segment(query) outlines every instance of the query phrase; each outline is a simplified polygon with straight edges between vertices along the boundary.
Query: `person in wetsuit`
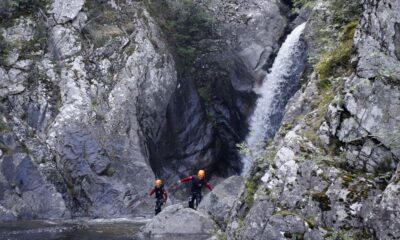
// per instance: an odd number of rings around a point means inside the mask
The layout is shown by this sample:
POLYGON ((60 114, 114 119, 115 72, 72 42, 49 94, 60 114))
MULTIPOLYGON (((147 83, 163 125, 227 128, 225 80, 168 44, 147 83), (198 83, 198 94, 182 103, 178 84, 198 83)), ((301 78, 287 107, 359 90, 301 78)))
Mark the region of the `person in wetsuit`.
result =
POLYGON ((156 215, 161 212, 162 205, 165 205, 167 201, 168 198, 167 193, 162 182, 162 180, 158 179, 155 182, 155 186, 151 191, 149 194, 151 196, 155 193, 156 202, 155 211, 155 215, 156 215))
POLYGON ((211 192, 213 188, 211 184, 209 184, 205 178, 205 171, 203 170, 199 170, 197 176, 196 175, 187 177, 182 179, 178 181, 178 184, 187 182, 191 181, 192 184, 191 189, 191 196, 189 200, 189 207, 195 210, 200 203, 202 199, 202 189, 204 186, 208 188, 211 192))

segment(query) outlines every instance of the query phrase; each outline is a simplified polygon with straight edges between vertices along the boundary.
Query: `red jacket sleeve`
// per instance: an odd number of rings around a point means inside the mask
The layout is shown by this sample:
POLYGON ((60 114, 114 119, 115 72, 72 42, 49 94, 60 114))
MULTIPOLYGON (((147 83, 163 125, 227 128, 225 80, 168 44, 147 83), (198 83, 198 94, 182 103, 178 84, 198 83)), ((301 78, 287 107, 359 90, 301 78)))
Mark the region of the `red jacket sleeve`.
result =
POLYGON ((168 198, 167 192, 165 189, 163 193, 164 202, 166 203, 168 198))
POLYGON ((211 192, 213 188, 212 186, 209 182, 206 182, 205 185, 211 192))
POLYGON ((150 195, 154 194, 155 190, 155 188, 154 188, 150 191, 149 195, 152 196, 150 195))
POLYGON ((193 177, 191 176, 184 178, 179 181, 183 182, 186 182, 191 181, 193 177))

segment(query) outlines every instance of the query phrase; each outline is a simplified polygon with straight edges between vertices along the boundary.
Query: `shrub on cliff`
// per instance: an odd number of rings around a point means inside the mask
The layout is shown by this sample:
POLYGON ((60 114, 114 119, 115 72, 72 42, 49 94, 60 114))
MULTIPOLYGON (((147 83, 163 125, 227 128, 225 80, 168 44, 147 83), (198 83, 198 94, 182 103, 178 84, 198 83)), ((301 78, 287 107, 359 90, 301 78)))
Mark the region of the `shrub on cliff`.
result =
POLYGON ((27 15, 35 12, 40 8, 46 5, 46 0, 1 0, 0 3, 0 24, 4 24, 13 19, 18 17, 22 15, 27 15))

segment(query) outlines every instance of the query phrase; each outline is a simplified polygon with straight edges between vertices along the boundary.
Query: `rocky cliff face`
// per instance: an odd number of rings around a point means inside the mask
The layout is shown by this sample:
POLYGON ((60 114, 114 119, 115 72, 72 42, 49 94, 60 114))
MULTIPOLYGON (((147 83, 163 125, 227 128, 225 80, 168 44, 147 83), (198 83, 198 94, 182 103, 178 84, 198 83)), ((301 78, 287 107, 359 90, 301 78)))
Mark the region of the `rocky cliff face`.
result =
POLYGON ((146 225, 138 236, 142 238, 188 237, 242 239, 395 239, 400 238, 399 205, 399 149, 400 13, 400 1, 392 0, 240 1, 117 1, 83 0, 38 2, 27 9, 24 4, 1 11, 0 32, 0 90, 1 104, 0 141, 0 220, 30 219, 35 218, 110 217, 149 213, 153 201, 145 196, 155 176, 161 176, 171 181, 200 167, 212 174, 226 176, 239 173, 242 167, 236 144, 244 140, 247 133, 247 121, 254 107, 256 96, 253 91, 266 75, 287 33, 303 21, 308 20, 304 32, 308 55, 301 88, 288 103, 281 126, 273 140, 253 165, 247 178, 234 177, 227 179, 205 198, 197 213, 175 204, 146 225), (296 19, 292 19, 289 7, 302 6, 296 19))
POLYGON ((255 98, 253 87, 261 82, 270 66, 288 27, 288 13, 284 5, 278 1, 226 1, 215 0, 211 1, 150 1, 150 7, 158 18, 169 37, 169 41, 177 53, 179 65, 178 79, 180 88, 176 91, 168 109, 167 118, 158 136, 150 140, 151 150, 151 160, 153 168, 158 175, 176 180, 178 176, 192 174, 197 168, 206 168, 209 172, 224 176, 240 173, 242 166, 236 145, 244 139, 247 133, 247 119, 251 113, 255 98), (170 15, 164 13, 170 11, 170 15))
POLYGON ((113 1, 91 0, 58 1, 26 0, 20 1, 8 0, 0 4, 1 23, 0 27, 1 59, 1 150, 0 207, 11 218, 64 218, 84 216, 109 217, 148 213, 153 202, 145 196, 155 176, 173 180, 183 175, 191 174, 199 167, 207 169, 208 173, 226 176, 239 173, 242 167, 236 144, 243 140, 247 132, 247 118, 251 112, 255 97, 252 88, 265 76, 288 26, 288 8, 278 1, 242 1, 237 3, 221 1, 113 1))
POLYGON ((163 121, 168 103, 176 87, 177 78, 174 60, 164 41, 159 28, 140 2, 127 1, 118 5, 113 2, 76 0, 72 1, 55 1, 31 14, 13 19, 12 26, 1 27, 2 44, 7 45, 8 52, 1 67, 2 127, 1 182, 1 206, 20 218, 60 218, 72 216, 86 216, 107 217, 129 215, 133 213, 146 212, 150 207, 143 198, 151 186, 154 176, 148 163, 148 155, 143 136, 155 134, 163 121))
POLYGON ((329 239, 397 239, 399 236, 397 214, 398 178, 396 169, 398 164, 397 119, 398 105, 397 100, 399 91, 397 82, 400 68, 399 59, 396 54, 398 42, 396 38, 399 13, 399 1, 364 1, 348 5, 340 10, 336 8, 340 1, 316 1, 306 28, 306 39, 309 46, 309 66, 304 75, 305 84, 287 106, 284 122, 263 160, 253 166, 252 176, 247 179, 246 190, 233 211, 227 234, 229 239, 329 239), (354 14, 344 15, 350 12, 354 14))
POLYGON ((307 66, 303 78, 303 86, 288 103, 281 128, 262 156, 258 156, 244 184, 231 178, 226 180, 207 196, 201 209, 218 224, 215 228, 215 238, 240 239, 396 239, 400 237, 398 216, 399 212, 398 139, 398 85, 400 65, 398 53, 399 15, 399 1, 351 1, 331 0, 327 1, 306 1, 313 5, 304 33, 308 48, 307 66), (232 205, 231 198, 235 198, 232 205))

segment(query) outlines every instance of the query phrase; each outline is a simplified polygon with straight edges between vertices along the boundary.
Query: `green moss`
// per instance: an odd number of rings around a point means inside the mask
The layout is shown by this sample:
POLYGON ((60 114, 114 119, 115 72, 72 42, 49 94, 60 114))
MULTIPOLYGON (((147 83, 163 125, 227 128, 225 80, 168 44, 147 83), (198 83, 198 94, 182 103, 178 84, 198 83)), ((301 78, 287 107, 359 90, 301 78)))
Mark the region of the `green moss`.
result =
POLYGON ((19 17, 36 13, 39 9, 45 9, 49 1, 47 0, 1 0, 0 3, 0 26, 8 26, 13 23, 11 22, 15 19, 19 17))
POLYGON ((0 150, 4 153, 2 154, 7 154, 11 153, 11 149, 7 146, 0 142, 0 150))
POLYGON ((363 11, 362 5, 362 1, 360 0, 354 0, 350 1, 346 0, 330 0, 329 3, 330 1, 329 7, 332 13, 332 19, 334 24, 336 24, 341 25, 346 24, 354 20, 354 18, 359 18, 361 15, 363 11))
POLYGON ((311 7, 315 4, 315 0, 292 0, 292 3, 295 11, 298 11, 300 8, 305 7, 311 7))
POLYGON ((5 62, 7 58, 9 53, 9 49, 11 49, 11 48, 10 44, 6 42, 2 34, 0 34, 0 65, 5 65, 5 62))
POLYGON ((217 240, 227 240, 227 237, 225 233, 220 231, 218 231, 216 235, 217 240))
POLYGON ((350 231, 346 231, 342 230, 335 231, 332 229, 329 233, 325 234, 324 238, 328 240, 362 240, 373 239, 370 235, 369 233, 364 230, 355 229, 350 231))
POLYGON ((340 73, 339 69, 346 70, 350 69, 350 59, 352 52, 353 38, 359 21, 358 19, 351 22, 344 27, 342 32, 342 36, 340 40, 340 44, 334 49, 322 55, 322 57, 319 62, 316 66, 316 71, 318 72, 320 79, 316 86, 322 91, 327 89, 331 86, 330 77, 336 76, 340 73))
POLYGON ((344 175, 342 178, 343 181, 342 184, 343 187, 347 188, 351 185, 349 184, 354 181, 355 176, 352 174, 351 173, 344 175))
POLYGON ((209 91, 206 86, 201 86, 197 88, 199 96, 201 97, 206 106, 212 105, 211 104, 211 95, 209 91))
POLYGON ((9 127, 7 125, 3 120, 1 114, 0 116, 0 133, 2 133, 10 131, 9 127))
POLYGON ((312 195, 312 199, 315 201, 319 202, 319 206, 322 211, 327 211, 331 210, 330 204, 331 204, 329 197, 327 196, 325 192, 313 192, 312 195))
POLYGON ((87 12, 88 10, 88 18, 90 22, 91 23, 104 25, 105 24, 109 25, 110 24, 117 21, 121 16, 119 15, 118 11, 108 5, 107 1, 90 0, 86 0, 85 3, 84 7, 87 12))
POLYGON ((304 218, 303 217, 304 221, 308 224, 308 226, 312 229, 316 228, 317 224, 318 226, 317 222, 313 216, 309 216, 304 218))
POLYGON ((246 181, 245 185, 246 191, 246 193, 244 199, 245 200, 245 204, 249 207, 250 207, 253 205, 254 199, 254 194, 256 193, 257 187, 257 183, 255 179, 251 177, 246 181))
POLYGON ((276 215, 283 216, 281 217, 293 216, 297 216, 297 214, 293 212, 286 210, 280 210, 282 211, 278 211, 274 214, 276 215))
POLYGON ((32 151, 28 148, 29 147, 24 144, 22 144, 21 147, 21 151, 24 153, 28 154, 32 154, 32 151))
POLYGON ((394 163, 394 159, 391 157, 388 156, 384 158, 383 161, 379 162, 379 163, 375 171, 376 171, 376 174, 384 173, 392 171, 392 167, 394 163))
POLYGON ((304 233, 296 233, 288 232, 284 232, 284 234, 283 234, 285 238, 289 239, 298 240, 303 240, 304 238, 304 233))
POLYGON ((284 136, 294 127, 293 124, 289 123, 283 123, 279 131, 279 134, 283 136, 284 136))

